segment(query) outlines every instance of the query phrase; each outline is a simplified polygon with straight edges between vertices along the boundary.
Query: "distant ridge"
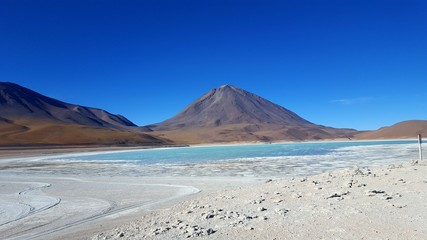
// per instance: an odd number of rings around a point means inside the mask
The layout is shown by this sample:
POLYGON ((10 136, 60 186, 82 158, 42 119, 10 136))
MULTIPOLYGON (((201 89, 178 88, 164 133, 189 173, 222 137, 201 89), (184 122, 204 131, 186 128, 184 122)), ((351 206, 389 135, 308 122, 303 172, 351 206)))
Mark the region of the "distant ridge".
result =
POLYGON ((357 139, 410 139, 415 139, 419 133, 425 138, 427 138, 427 120, 409 120, 407 121, 400 122, 388 127, 383 127, 377 130, 364 132, 356 135, 357 139))
POLYGON ((141 144, 148 145, 170 143, 166 140, 144 133, 133 123, 121 115, 112 114, 104 110, 67 103, 48 97, 26 88, 10 82, 0 82, 0 145, 18 145, 86 145, 90 144, 107 145, 126 145, 141 144))
POLYGON ((164 136, 177 142, 188 143, 196 143, 200 142, 204 143, 221 142, 244 141, 259 141, 266 142, 284 140, 300 141, 343 138, 347 139, 352 137, 358 131, 351 129, 337 129, 314 124, 304 119, 293 112, 283 107, 273 103, 257 95, 231 85, 225 85, 211 90, 196 100, 175 116, 163 122, 147 126, 155 132, 159 132, 160 136, 164 136))

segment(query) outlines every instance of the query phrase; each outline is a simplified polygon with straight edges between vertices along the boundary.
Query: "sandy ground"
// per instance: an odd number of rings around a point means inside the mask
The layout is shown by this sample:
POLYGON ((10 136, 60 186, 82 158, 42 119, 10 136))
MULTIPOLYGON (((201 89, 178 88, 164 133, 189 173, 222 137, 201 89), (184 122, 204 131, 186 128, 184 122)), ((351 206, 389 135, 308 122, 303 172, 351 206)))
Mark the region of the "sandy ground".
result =
POLYGON ((289 180, 275 180, 207 194, 201 194, 189 200, 145 214, 141 214, 141 219, 133 222, 93 236, 92 239, 185 239, 189 238, 214 239, 427 239, 427 164, 423 163, 414 165, 407 163, 372 169, 366 168, 354 168, 336 171, 319 175, 289 180))
MULTIPOLYGON (((240 186, 252 181, 251 179, 226 178, 174 177, 149 177, 136 174, 130 174, 130 168, 97 163, 49 163, 34 161, 37 157, 60 153, 68 153, 70 149, 41 150, 28 158, 22 158, 23 155, 31 156, 30 152, 24 151, 24 154, 13 155, 21 158, 11 159, 5 156, 0 161, 0 239, 88 239, 95 234, 138 219, 143 215, 157 209, 175 204, 200 192, 210 192, 240 186)), ((103 151, 121 150, 123 149, 96 149, 103 151)))
MULTIPOLYGON (((354 168, 336 171, 319 175, 285 180, 230 177, 147 177, 128 175, 129 171, 102 164, 65 163, 41 164, 30 160, 16 161, 9 156, 31 156, 31 150, 23 154, 7 155, 2 151, 3 158, 0 162, 0 239, 185 239, 189 238, 228 239, 427 239, 427 167, 425 162, 414 165, 407 162, 379 168, 354 168)), ((58 151, 41 150, 35 155, 51 155, 58 151)), ((98 149, 104 151, 117 149, 98 149)))

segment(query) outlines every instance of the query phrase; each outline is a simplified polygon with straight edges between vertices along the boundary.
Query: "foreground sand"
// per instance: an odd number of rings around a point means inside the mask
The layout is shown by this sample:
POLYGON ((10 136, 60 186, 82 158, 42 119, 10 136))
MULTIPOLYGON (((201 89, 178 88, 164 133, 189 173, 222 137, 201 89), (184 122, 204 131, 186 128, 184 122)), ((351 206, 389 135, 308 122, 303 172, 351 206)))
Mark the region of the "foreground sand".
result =
POLYGON ((364 168, 355 168, 336 171, 319 175, 289 180, 268 180, 262 183, 209 193, 201 193, 179 203, 141 214, 141 219, 95 235, 91 239, 184 239, 188 238, 217 239, 427 239, 427 169, 426 162, 414 165, 407 163, 372 169, 364 168))
POLYGON ((132 174, 133 167, 90 162, 78 162, 78 163, 39 161, 37 155, 30 158, 9 159, 5 158, 0 161, 0 239, 37 239, 41 240, 58 239, 88 239, 93 235, 140 218, 141 214, 145 214, 153 210, 174 204, 185 199, 190 198, 201 190, 205 192, 214 191, 247 184, 250 179, 245 180, 229 178, 172 177, 145 177, 138 174, 132 174))
MULTIPOLYGON (((130 167, 99 163, 39 161, 29 159, 13 160, 8 155, 23 157, 35 154, 31 149, 24 153, 8 152, 0 161, 0 239, 184 239, 188 238, 229 239, 427 239, 426 221, 427 211, 427 170, 426 161, 416 165, 407 164, 368 169, 347 169, 310 177, 284 180, 272 180, 243 177, 202 177, 196 174, 192 177, 142 177, 142 173, 130 167)), ((73 149, 59 150, 43 149, 35 155, 51 155, 59 152, 92 151, 97 149, 73 149)), ((194 166, 199 173, 209 170, 213 165, 194 166)), ((189 167, 184 175, 192 176, 195 170, 189 167)), ((217 167, 210 170, 222 170, 217 167)))

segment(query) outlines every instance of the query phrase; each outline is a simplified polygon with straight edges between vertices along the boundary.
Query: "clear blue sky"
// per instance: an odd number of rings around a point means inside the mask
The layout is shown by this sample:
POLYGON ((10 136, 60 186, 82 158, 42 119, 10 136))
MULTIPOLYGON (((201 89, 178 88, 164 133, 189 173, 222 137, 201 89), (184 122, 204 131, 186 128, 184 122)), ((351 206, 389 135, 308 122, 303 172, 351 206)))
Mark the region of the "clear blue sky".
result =
POLYGON ((427 119, 427 0, 285 0, 281 1, 221 0, 116 0, 0 0, 0 81, 14 82, 49 96, 71 103, 100 108, 123 115, 140 126, 161 121, 173 116, 191 102, 212 88, 225 84, 231 84, 250 91, 287 108, 314 123, 336 127, 352 127, 360 130, 373 129, 411 119, 427 119))

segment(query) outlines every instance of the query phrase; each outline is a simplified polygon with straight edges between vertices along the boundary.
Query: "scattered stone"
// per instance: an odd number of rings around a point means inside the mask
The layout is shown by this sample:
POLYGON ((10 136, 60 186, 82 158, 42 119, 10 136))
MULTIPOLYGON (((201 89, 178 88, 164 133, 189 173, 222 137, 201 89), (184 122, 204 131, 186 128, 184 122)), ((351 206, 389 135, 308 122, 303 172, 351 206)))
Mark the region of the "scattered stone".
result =
POLYGON ((290 211, 287 209, 283 208, 281 209, 276 209, 275 212, 280 215, 284 216, 290 211))
POLYGON ((263 212, 261 211, 266 211, 267 209, 263 207, 259 207, 258 210, 258 211, 263 212))
POLYGON ((382 190, 370 190, 365 193, 369 196, 375 196, 377 194, 383 194, 386 192, 382 190))
POLYGON ((402 183, 406 183, 407 182, 402 179, 397 180, 402 183))
POLYGON ((302 194, 300 193, 293 193, 292 196, 294 198, 298 198, 296 199, 301 198, 302 198, 302 194))
POLYGON ((350 180, 345 184, 347 188, 352 188, 354 182, 352 179, 350 180))
POLYGON ((382 196, 379 198, 386 200, 391 200, 392 198, 393 197, 386 194, 382 196))
POLYGON ((201 215, 203 216, 204 214, 205 218, 206 219, 214 218, 216 215, 213 210, 210 210, 210 211, 206 213, 202 213, 201 215))
POLYGON ((326 199, 335 198, 340 198, 344 199, 342 197, 349 194, 351 192, 347 191, 342 193, 340 192, 336 192, 332 194, 327 197, 326 198, 326 199))
POLYGON ((266 200, 265 198, 260 198, 262 199, 249 201, 249 204, 260 204, 266 200))
POLYGON ((392 204, 392 206, 398 208, 403 208, 408 206, 405 204, 392 204))
POLYGON ((225 199, 233 199, 236 197, 234 196, 223 196, 220 198, 225 199))

